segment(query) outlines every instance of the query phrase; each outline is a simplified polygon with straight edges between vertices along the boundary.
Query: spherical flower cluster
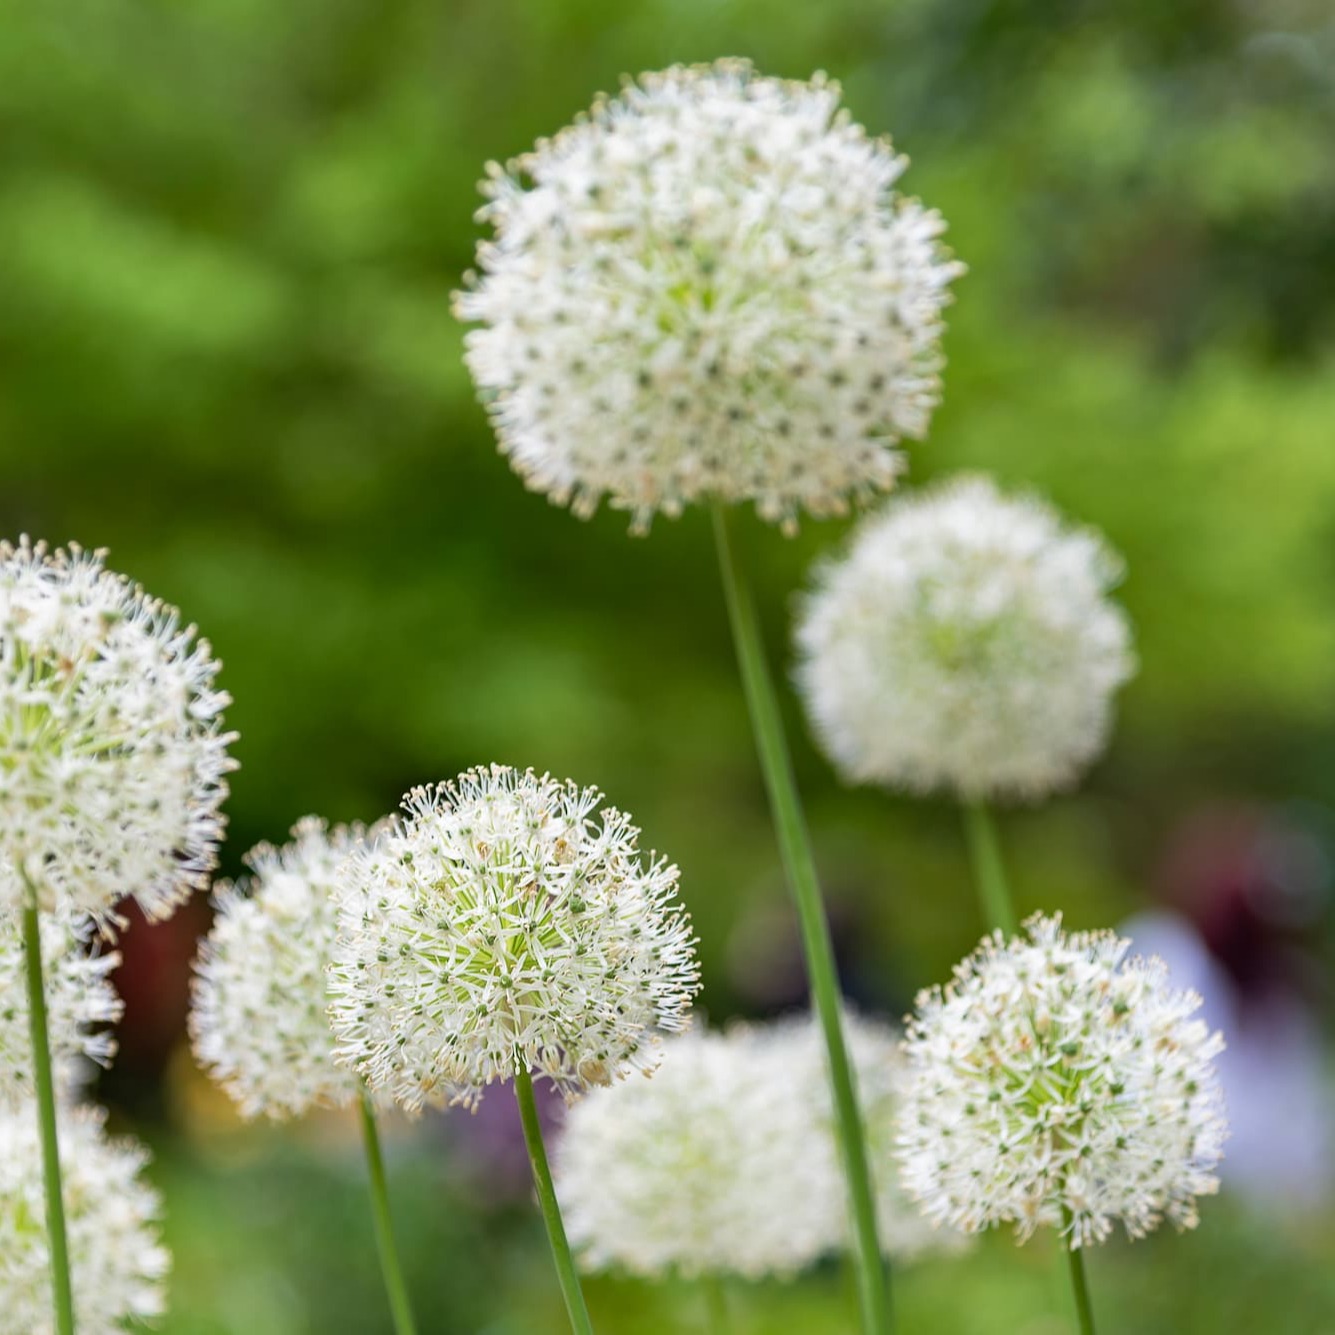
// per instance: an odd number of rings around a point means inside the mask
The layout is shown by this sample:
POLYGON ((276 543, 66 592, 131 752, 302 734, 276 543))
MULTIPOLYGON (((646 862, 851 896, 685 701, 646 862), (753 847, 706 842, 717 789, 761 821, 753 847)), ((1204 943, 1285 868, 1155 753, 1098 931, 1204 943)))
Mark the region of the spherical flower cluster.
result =
POLYGON ((479 249, 480 272, 456 301, 460 317, 481 324, 466 339, 466 361, 488 402, 503 450, 530 487, 587 516, 604 496, 643 529, 657 511, 671 515, 706 497, 755 502, 761 516, 790 526, 801 509, 821 516, 844 511, 848 498, 891 486, 900 468, 895 441, 924 434, 940 393, 942 313, 950 281, 961 271, 940 246, 941 217, 894 191, 906 161, 848 119, 838 85, 817 74, 809 83, 760 77, 742 60, 645 75, 506 168, 492 164, 479 219, 494 227, 494 239, 479 249))
POLYGON ((217 917, 197 960, 190 1030, 197 1059, 231 1095, 245 1118, 263 1114, 275 1119, 299 1116, 314 1106, 343 1106, 355 1099, 362 1085, 357 1074, 334 1061, 334 1040, 328 1017, 329 993, 327 976, 338 920, 338 868, 355 846, 368 836, 360 826, 328 828, 322 820, 307 816, 292 829, 292 841, 279 849, 263 843, 245 857, 254 875, 236 885, 222 884, 216 895, 217 917))
MULTIPOLYGON (((846 1245, 849 1218, 821 1037, 811 1019, 760 1026, 735 1026, 724 1032, 692 1034, 669 1043, 662 1067, 650 1081, 626 1083, 586 1098, 570 1109, 556 1155, 556 1180, 567 1231, 585 1266, 591 1269, 620 1268, 638 1275, 731 1273, 749 1278, 790 1275, 846 1245)), ((891 1152, 895 1084, 902 1069, 893 1032, 851 1019, 846 1023, 874 1158, 882 1245, 897 1257, 912 1256, 951 1234, 937 1234, 898 1190, 891 1152)))
MULTIPOLYGON (((108 1065, 115 1051, 114 1034, 106 1027, 121 1018, 123 1006, 108 976, 120 961, 114 952, 89 953, 86 934, 61 914, 44 915, 40 922, 49 1044, 57 1091, 68 1099, 74 1096, 91 1071, 90 1063, 108 1065)), ((0 1110, 26 1104, 35 1094, 26 984, 26 959, 19 912, 0 907, 0 1110)))
POLYGON ((659 1064, 657 1032, 685 1029, 699 978, 689 920, 676 900, 677 869, 654 857, 640 861, 636 829, 621 811, 598 807, 600 792, 501 766, 469 771, 453 783, 414 790, 403 800, 406 817, 375 844, 357 849, 343 869, 344 895, 331 975, 332 1016, 341 1058, 407 1110, 446 1101, 475 1105, 484 1086, 531 1068, 568 1095, 659 1064))
POLYGON ((1128 620, 1106 596, 1121 574, 1118 560, 1094 531, 1068 529, 1050 508, 1032 499, 1002 497, 988 479, 969 476, 914 498, 893 501, 860 529, 846 557, 823 567, 801 611, 797 632, 799 681, 818 735, 846 778, 918 792, 949 789, 966 799, 990 797, 1034 799, 1071 785, 1104 747, 1110 729, 1113 693, 1135 672, 1128 620))
POLYGON ((60 904, 108 924, 117 900, 131 893, 149 918, 165 917, 194 889, 206 884, 222 829, 230 735, 222 731, 221 713, 229 698, 214 686, 218 665, 192 627, 181 627, 178 614, 103 566, 102 554, 33 547, 25 538, 18 547, 0 544, 0 856, 17 874, 0 877, 0 892, 12 903, 33 892, 44 909, 60 904))
POLYGON ((903 1095, 899 1141, 904 1183, 929 1218, 970 1232, 1012 1221, 1022 1242, 1043 1224, 1061 1229, 1073 1249, 1106 1239, 1117 1220, 1134 1239, 1167 1219, 1181 1229, 1196 1226, 1198 1196, 1217 1191, 1215 1172, 1227 1132, 1215 1062, 1224 1042, 1193 1014, 1202 1003, 1197 994, 1171 988, 1163 962, 1127 957, 1129 943, 1107 932, 1066 935, 1059 917, 1034 916, 1026 924, 1027 937, 1004 942, 999 933, 958 966, 950 986, 921 993, 906 1039, 910 1076, 903 1095))
MULTIPOLYGON (((162 1214, 160 1196, 141 1177, 148 1155, 137 1145, 104 1137, 101 1114, 84 1109, 62 1115, 60 1130, 61 1162, 76 1326, 81 1335, 123 1335, 129 1322, 152 1321, 165 1311, 165 1282, 171 1257, 162 1245, 156 1223, 162 1214)), ((49 1256, 44 1223, 43 1159, 34 1107, 0 1112, 0 1335, 51 1335, 53 1328, 49 1256)))

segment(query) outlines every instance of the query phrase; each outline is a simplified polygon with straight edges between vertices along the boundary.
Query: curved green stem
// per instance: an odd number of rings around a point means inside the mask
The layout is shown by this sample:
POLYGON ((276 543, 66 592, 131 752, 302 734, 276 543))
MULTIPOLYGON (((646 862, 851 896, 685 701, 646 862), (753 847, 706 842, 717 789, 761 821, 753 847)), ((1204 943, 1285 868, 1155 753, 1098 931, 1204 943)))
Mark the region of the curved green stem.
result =
POLYGON ((842 1025, 842 1008, 834 954, 811 846, 797 791, 777 698, 748 588, 730 543, 725 510, 716 503, 713 518, 721 575, 743 686, 782 858, 796 903, 813 1004, 824 1035, 843 1167, 848 1189, 857 1263, 864 1335, 884 1335, 893 1329, 888 1272, 878 1241, 876 1211, 863 1125, 842 1025))
POLYGON ((397 1335, 417 1335, 410 1301, 394 1237, 382 1152, 373 1106, 368 1092, 363 1088, 359 1100, 359 1112, 368 1173, 372 1211, 384 1285, 397 1335))
POLYGON ((56 1105, 51 1063, 44 989, 40 928, 35 892, 29 885, 22 920, 36 1102, 42 1146, 46 1205, 46 1222, 52 1276, 54 1309, 57 1335, 73 1335, 75 1328, 59 1154, 56 1105))
POLYGON ((574 1335, 594 1335, 583 1294, 578 1274, 565 1232, 545 1150, 536 1104, 531 1074, 526 1068, 515 1075, 515 1090, 541 1212, 545 1223, 559 1281, 574 1335))
POLYGON ((1071 1280, 1078 1320, 1078 1325, 1081 1335, 1096 1335, 1092 1308, 1086 1279, 1083 1248, 1070 1248, 1068 1245, 1067 1250, 1071 1280))
POLYGON ((973 869, 981 907, 989 930, 1000 929, 1007 938, 1016 934, 1018 925, 1002 857, 995 824, 989 809, 980 799, 963 803, 963 812, 973 869))

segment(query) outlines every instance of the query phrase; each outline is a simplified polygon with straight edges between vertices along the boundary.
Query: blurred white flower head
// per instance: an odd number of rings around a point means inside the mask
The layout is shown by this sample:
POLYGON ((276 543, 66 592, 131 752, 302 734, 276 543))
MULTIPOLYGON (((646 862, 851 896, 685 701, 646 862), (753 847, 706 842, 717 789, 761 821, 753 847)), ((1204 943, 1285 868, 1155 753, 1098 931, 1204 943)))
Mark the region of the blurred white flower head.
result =
MULTIPOLYGON (((39 925, 42 946, 48 1035, 57 1095, 72 1101, 93 1071, 93 1064, 107 1066, 115 1052, 115 1038, 108 1026, 119 1019, 124 1008, 108 976, 120 962, 120 955, 88 945, 89 932, 62 914, 43 915, 39 925)), ((22 1106, 35 1096, 27 994, 26 961, 19 911, 0 907, 0 1109, 22 1106)))
MULTIPOLYGON (((162 1244, 158 1224, 163 1209, 158 1194, 141 1176, 149 1156, 133 1142, 107 1139, 102 1130, 102 1113, 84 1108, 61 1115, 60 1151, 75 1318, 79 1335, 122 1335, 130 1322, 153 1321, 166 1311, 165 1283, 171 1258, 162 1244)), ((35 1108, 30 1104, 0 1114, 0 1335, 50 1335, 53 1330, 49 1255, 44 1224, 43 1160, 35 1108)))
POLYGON ((941 217, 894 190, 907 161, 840 110, 840 88, 820 74, 807 83, 761 77, 743 60, 645 74, 507 167, 491 164, 479 219, 495 229, 456 311, 480 326, 467 335, 466 360, 492 414, 502 449, 529 486, 587 516, 603 498, 632 514, 636 529, 704 498, 754 502, 762 517, 791 527, 802 510, 817 516, 843 512, 849 499, 891 487, 901 467, 896 441, 924 435, 940 394, 942 314, 950 281, 962 270, 940 246, 941 217))
POLYGON ((1051 508, 1029 497, 1005 497, 984 477, 968 476, 911 497, 895 499, 858 529, 846 556, 820 566, 798 618, 799 681, 813 725, 826 750, 847 779, 916 792, 950 790, 964 798, 1035 799, 1072 785, 1104 748, 1111 727, 1113 694, 1135 671, 1128 619, 1107 594, 1120 578, 1121 564, 1096 531, 1068 528, 1051 508))
POLYGON ((0 876, 0 893, 17 905, 32 888, 42 908, 65 907, 109 925, 116 901, 131 893, 148 918, 163 918, 209 877, 224 824, 220 811, 232 763, 220 713, 230 699, 214 685, 218 669, 207 642, 179 623, 179 614, 104 567, 102 555, 74 548, 52 551, 24 540, 16 547, 0 543, 0 858, 19 874, 0 876))
POLYGON ((970 1232, 1010 1222, 1023 1242, 1040 1226, 1058 1228, 1072 1249, 1105 1240, 1119 1221, 1131 1238, 1142 1237, 1166 1219, 1181 1229, 1197 1225, 1197 1197, 1218 1191, 1217 1168, 1227 1132, 1216 1062, 1224 1041, 1196 1016, 1201 997, 1170 987, 1165 966, 1158 959, 1127 958, 1129 943, 1108 932, 1065 934, 1059 917, 1034 916, 1025 925, 1027 938, 990 938, 957 967, 950 985, 921 993, 905 1039, 910 1072, 901 1107, 899 1145, 904 1184, 929 1218, 970 1232))
POLYGON ((678 869, 652 854, 642 859, 629 817, 600 803, 600 792, 500 765, 467 772, 453 783, 413 790, 404 800, 405 817, 371 846, 358 847, 340 872, 343 899, 330 983, 339 1057, 409 1112, 443 1101, 475 1105, 484 1087, 526 1068, 550 1079, 567 1097, 659 1063, 659 1033, 684 1030, 699 979, 690 922, 676 897, 678 869))
POLYGON ((293 828, 291 841, 279 849, 262 843, 245 857, 254 875, 234 885, 222 884, 216 895, 217 917, 197 960, 189 1029, 197 1059, 233 1098, 244 1116, 280 1119, 302 1115, 314 1106, 345 1106, 357 1097, 362 1083, 354 1071, 335 1063, 327 976, 338 920, 338 868, 363 839, 374 842, 380 827, 368 833, 360 825, 329 827, 317 817, 306 817, 293 828))
MULTIPOLYGON (((688 1035, 667 1044, 663 1064, 650 1082, 635 1081, 594 1093, 569 1109, 556 1153, 556 1182, 570 1241, 590 1270, 618 1268, 640 1276, 733 1274, 752 1279, 791 1275, 846 1245, 849 1217, 820 1034, 811 1018, 766 1025, 736 1025, 723 1032, 688 1035)), ((901 1259, 959 1235, 935 1231, 897 1189, 891 1120, 902 1066, 893 1030, 850 1018, 846 1023, 873 1154, 882 1245, 901 1259)))

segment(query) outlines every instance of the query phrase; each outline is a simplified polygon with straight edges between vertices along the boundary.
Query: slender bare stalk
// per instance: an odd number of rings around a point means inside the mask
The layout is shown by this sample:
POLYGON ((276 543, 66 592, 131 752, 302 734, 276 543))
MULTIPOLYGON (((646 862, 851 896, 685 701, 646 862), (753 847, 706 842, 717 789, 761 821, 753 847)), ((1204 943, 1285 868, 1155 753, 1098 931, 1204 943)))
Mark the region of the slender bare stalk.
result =
POLYGON ((53 1288, 53 1299, 57 1335, 74 1335, 75 1326, 59 1154, 57 1116, 48 1032, 39 918, 35 889, 29 884, 22 919, 36 1102, 42 1144, 46 1206, 46 1220, 53 1288))
POLYGON ((810 840, 795 782, 774 684, 769 670, 749 590, 729 539, 725 509, 717 503, 712 512, 720 569, 745 696, 786 873, 795 898, 812 997, 826 1045, 840 1150, 849 1196, 859 1280, 859 1294, 864 1335, 885 1335, 893 1329, 888 1269, 881 1253, 865 1133, 842 1025, 842 1008, 834 953, 810 840))

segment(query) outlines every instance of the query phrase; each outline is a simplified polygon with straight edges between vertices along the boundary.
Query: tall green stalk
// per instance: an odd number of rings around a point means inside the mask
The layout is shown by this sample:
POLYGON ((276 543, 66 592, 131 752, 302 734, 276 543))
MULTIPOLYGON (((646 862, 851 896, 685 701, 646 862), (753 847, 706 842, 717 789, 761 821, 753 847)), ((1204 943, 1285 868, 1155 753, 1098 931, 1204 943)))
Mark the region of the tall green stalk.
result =
POLYGON ((395 1329, 397 1335, 417 1335, 410 1301, 394 1237, 382 1151, 373 1107, 368 1092, 363 1088, 359 1100, 359 1109, 377 1244, 384 1283, 395 1329))
POLYGON ((565 1232, 545 1150, 536 1104, 531 1074, 525 1068, 516 1074, 514 1084, 541 1212, 545 1223, 558 1278, 574 1335, 594 1335, 584 1298, 578 1274, 565 1232))
POLYGON ((984 918, 989 930, 1000 929, 1006 937, 1014 936, 1019 928, 1000 849, 995 823, 986 804, 978 799, 964 803, 963 812, 975 881, 984 918))
POLYGON ((1067 1248, 1071 1281, 1078 1320, 1078 1325, 1081 1335, 1096 1335, 1092 1307, 1088 1290, 1084 1262, 1084 1248, 1073 1249, 1067 1248))
POLYGON ((884 1335, 893 1329, 888 1271, 880 1250, 866 1139, 842 1025, 842 1009, 834 955, 811 846, 796 787, 774 684, 769 670, 750 593, 730 542, 725 509, 716 503, 712 514, 721 575, 739 667, 781 854, 796 903, 813 1004, 824 1035, 841 1152, 853 1224, 864 1335, 884 1335))
POLYGON ((707 1327, 708 1335, 732 1335, 732 1326, 727 1291, 723 1279, 717 1275, 711 1275, 704 1278, 699 1285, 703 1291, 707 1314, 707 1327))
POLYGON ((74 1335, 75 1327, 59 1154, 56 1105, 53 1083, 44 988, 40 927, 35 891, 29 885, 22 919, 35 1091, 42 1146, 46 1205, 46 1221, 52 1278, 56 1335, 74 1335))

